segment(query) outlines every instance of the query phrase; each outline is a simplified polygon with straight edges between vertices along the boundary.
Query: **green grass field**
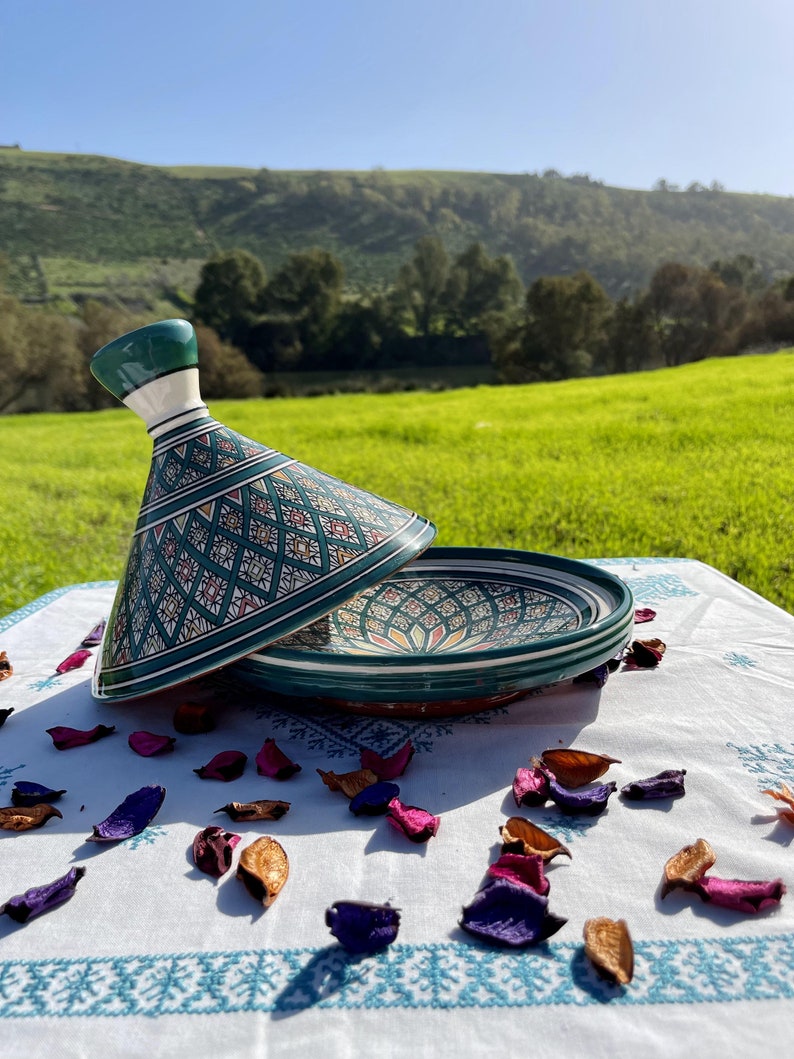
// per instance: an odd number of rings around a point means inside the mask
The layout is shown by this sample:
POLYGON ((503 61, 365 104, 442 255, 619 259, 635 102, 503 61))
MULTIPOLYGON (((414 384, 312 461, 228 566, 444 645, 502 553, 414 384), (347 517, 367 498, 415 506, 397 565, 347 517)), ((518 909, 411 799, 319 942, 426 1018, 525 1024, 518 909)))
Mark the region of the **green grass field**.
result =
MULTIPOLYGON (((299 459, 421 512, 439 526, 438 544, 522 548, 582 558, 608 556, 683 556, 703 560, 794 613, 794 356, 790 353, 709 361, 657 372, 518 387, 481 387, 441 392, 214 402, 210 411, 228 426, 299 459)), ((55 587, 85 580, 114 579, 120 575, 149 467, 151 444, 141 421, 123 407, 109 412, 1 418, 4 488, 0 527, 0 616, 55 587)))

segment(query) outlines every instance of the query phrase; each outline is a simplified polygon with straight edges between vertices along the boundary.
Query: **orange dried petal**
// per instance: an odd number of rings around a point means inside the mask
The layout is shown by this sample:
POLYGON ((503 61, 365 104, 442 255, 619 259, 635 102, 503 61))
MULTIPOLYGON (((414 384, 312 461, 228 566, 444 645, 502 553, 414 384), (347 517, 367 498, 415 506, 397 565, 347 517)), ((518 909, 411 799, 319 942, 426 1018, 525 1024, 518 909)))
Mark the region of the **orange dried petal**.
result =
POLYGON ((332 771, 326 772, 318 768, 318 773, 328 788, 333 791, 340 791, 351 799, 365 789, 378 781, 376 773, 369 769, 361 769, 343 774, 337 774, 332 771))
POLYGON ((633 946, 626 922, 622 920, 615 921, 606 917, 598 917, 586 921, 584 928, 585 953, 600 974, 617 984, 625 985, 629 983, 633 977, 634 961, 633 946))
POLYGON ((503 844, 503 852, 518 852, 524 855, 539 855, 545 863, 561 854, 571 857, 570 851, 555 838, 525 818, 513 816, 500 828, 503 844))
POLYGON ((48 820, 52 817, 62 818, 62 813, 52 805, 45 803, 39 803, 28 807, 12 807, 0 808, 0 829, 21 832, 41 827, 48 820))
POLYGON ((244 849, 240 856, 236 875, 243 882, 250 895, 267 907, 274 901, 286 882, 289 874, 289 865, 287 855, 282 846, 273 838, 266 836, 256 840, 244 849))
POLYGON ((716 861, 716 855, 713 849, 707 841, 701 838, 693 844, 684 847, 666 862, 664 872, 664 881, 661 895, 663 899, 672 889, 697 883, 716 861))
POLYGON ((612 763, 622 763, 617 759, 608 756, 567 748, 554 748, 545 750, 541 756, 542 763, 554 776, 558 783, 565 787, 572 788, 581 787, 603 775, 612 763))
POLYGON ((781 781, 781 790, 780 792, 769 789, 763 790, 762 794, 768 795, 777 800, 786 802, 792 810, 794 807, 794 794, 786 784, 781 781))
POLYGON ((10 678, 13 674, 14 670, 5 650, 0 651, 0 681, 10 678))

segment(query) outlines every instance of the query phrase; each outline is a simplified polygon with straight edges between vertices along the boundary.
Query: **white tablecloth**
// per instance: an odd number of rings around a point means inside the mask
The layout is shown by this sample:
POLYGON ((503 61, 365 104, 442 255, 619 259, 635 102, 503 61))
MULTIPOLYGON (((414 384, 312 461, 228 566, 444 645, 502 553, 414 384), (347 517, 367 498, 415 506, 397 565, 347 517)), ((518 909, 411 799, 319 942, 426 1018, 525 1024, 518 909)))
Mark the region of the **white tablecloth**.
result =
POLYGON ((631 585, 637 606, 654 607, 658 617, 636 633, 661 638, 669 647, 658 669, 615 672, 604 687, 562 684, 503 708, 457 720, 419 721, 359 717, 310 705, 288 708, 262 694, 228 694, 215 732, 178 737, 173 755, 142 759, 126 743, 135 729, 170 734, 177 694, 125 704, 96 703, 89 694, 91 665, 59 676, 53 670, 109 609, 115 586, 106 582, 59 589, 0 621, 0 645, 14 666, 14 676, 0 684, 0 709, 15 707, 0 733, 0 804, 9 805, 12 786, 21 778, 68 790, 58 805, 64 816, 26 833, 0 832, 0 902, 82 865, 87 870, 70 902, 21 926, 0 916, 0 1053, 4 1056, 278 1056, 303 1052, 333 1056, 514 1055, 665 1056, 790 1055, 794 1008, 794 827, 780 822, 764 787, 794 784, 794 618, 706 565, 683 559, 596 560, 631 585), (483 884, 487 865, 499 855, 499 826, 513 814, 525 815, 562 840, 573 854, 549 865, 549 909, 569 922, 544 945, 526 950, 491 949, 459 928, 461 909, 483 884), (686 768, 686 797, 673 801, 631 804, 614 795, 601 817, 567 817, 553 806, 517 810, 510 789, 515 770, 548 747, 571 746, 621 758, 604 777, 622 784, 671 768, 686 768), (316 771, 357 769, 361 746, 389 756, 410 737, 417 751, 399 785, 401 800, 440 815, 440 831, 425 845, 412 845, 379 817, 353 817, 344 796, 326 789, 316 771), (776 910, 751 917, 721 910, 679 892, 659 899, 665 860, 701 836, 718 854, 712 873, 726 878, 783 879, 792 889, 776 910), (190 847, 197 831, 214 822, 244 836, 236 852, 264 833, 279 839, 290 860, 290 879, 269 910, 256 905, 232 870, 218 882, 194 868, 190 847), (403 911, 396 943, 375 956, 350 957, 324 926, 325 908, 342 899, 390 903, 403 911), (635 944, 636 976, 624 989, 598 979, 582 953, 584 920, 601 915, 626 919, 635 944), (154 823, 134 839, 106 846, 84 842, 93 827, 133 791, 152 782, 168 790, 154 823), (229 800, 287 799, 292 809, 276 823, 235 823, 215 811, 229 800), (286 783, 257 776, 253 758, 269 736, 303 769, 286 783), (199 779, 193 772, 221 749, 248 753, 246 773, 229 784, 199 779), (87 730, 99 723, 116 726, 114 735, 86 747, 58 752, 45 730, 59 724, 87 730))

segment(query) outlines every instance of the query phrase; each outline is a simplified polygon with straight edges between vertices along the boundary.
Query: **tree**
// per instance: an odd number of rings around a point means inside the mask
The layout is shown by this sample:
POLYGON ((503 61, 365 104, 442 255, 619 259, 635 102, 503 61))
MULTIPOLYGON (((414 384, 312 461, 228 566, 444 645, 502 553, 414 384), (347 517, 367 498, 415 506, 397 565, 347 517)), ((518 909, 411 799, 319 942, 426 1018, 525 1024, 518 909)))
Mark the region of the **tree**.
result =
POLYGON ((76 333, 77 346, 82 356, 86 374, 85 399, 86 407, 93 410, 118 406, 117 399, 92 377, 89 367, 91 358, 101 347, 118 337, 150 321, 134 316, 130 313, 92 299, 87 299, 81 307, 78 327, 76 333))
POLYGON ((245 250, 235 249, 217 254, 202 266, 199 283, 194 296, 194 311, 195 319, 216 331, 222 339, 245 348, 245 341, 249 330, 256 317, 267 279, 264 267, 256 257, 245 250))
POLYGON ((478 242, 472 244, 456 258, 450 270, 443 296, 448 328, 458 333, 475 334, 493 325, 493 315, 505 316, 515 312, 520 304, 523 287, 511 258, 504 256, 493 259, 489 258, 482 244, 478 242))
POLYGON ((303 367, 321 366, 323 356, 331 339, 335 321, 341 305, 344 286, 344 269, 342 263, 330 252, 317 248, 291 254, 274 276, 261 295, 260 306, 266 316, 280 318, 285 322, 291 322, 303 352, 303 367))
POLYGON ((261 372, 253 366, 242 351, 221 340, 215 331, 205 326, 197 326, 196 332, 198 342, 201 392, 204 398, 245 398, 261 396, 263 392, 263 377, 261 372))
POLYGON ((395 304, 408 314, 415 329, 426 341, 435 330, 441 329, 444 317, 444 299, 449 273, 449 260, 443 244, 437 236, 424 236, 417 241, 412 259, 401 267, 398 273, 394 290, 395 304))
POLYGON ((0 413, 12 411, 70 411, 82 408, 87 374, 76 345, 74 327, 68 319, 49 309, 25 307, 14 297, 0 295, 0 413))
POLYGON ((641 370, 642 366, 653 363, 657 349, 657 338, 650 312, 643 299, 639 298, 632 301, 624 297, 615 304, 606 324, 604 343, 597 357, 602 367, 609 372, 622 373, 641 370))

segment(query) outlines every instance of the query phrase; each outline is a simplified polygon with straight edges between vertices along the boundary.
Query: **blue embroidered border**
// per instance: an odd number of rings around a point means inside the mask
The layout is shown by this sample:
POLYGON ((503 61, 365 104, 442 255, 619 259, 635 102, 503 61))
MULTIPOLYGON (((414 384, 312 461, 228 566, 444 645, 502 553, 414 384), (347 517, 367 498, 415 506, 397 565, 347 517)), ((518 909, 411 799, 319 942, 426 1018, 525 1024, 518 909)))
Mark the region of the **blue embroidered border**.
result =
POLYGON ((616 987, 598 978, 586 959, 581 945, 559 944, 521 952, 485 948, 474 944, 395 945, 374 957, 351 957, 336 945, 320 950, 247 951, 0 962, 0 1018, 158 1016, 172 1014, 212 1014, 254 1011, 290 1013, 312 1007, 346 1009, 371 1008, 505 1008, 559 1005, 585 1006, 607 1002, 623 1005, 685 1004, 794 998, 794 933, 756 937, 635 942, 635 976, 629 988, 616 987))
POLYGON ((66 586, 51 591, 13 612, 0 619, 0 633, 47 606, 55 600, 73 590, 77 590, 101 588, 114 588, 118 585, 116 581, 94 581, 66 586))

